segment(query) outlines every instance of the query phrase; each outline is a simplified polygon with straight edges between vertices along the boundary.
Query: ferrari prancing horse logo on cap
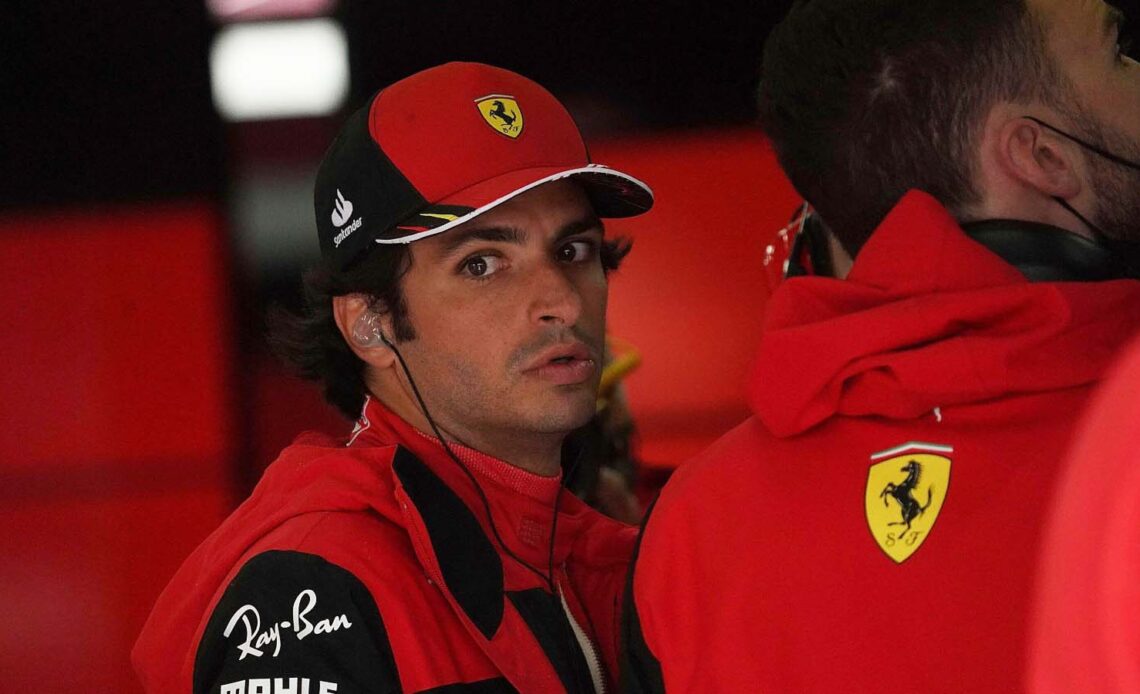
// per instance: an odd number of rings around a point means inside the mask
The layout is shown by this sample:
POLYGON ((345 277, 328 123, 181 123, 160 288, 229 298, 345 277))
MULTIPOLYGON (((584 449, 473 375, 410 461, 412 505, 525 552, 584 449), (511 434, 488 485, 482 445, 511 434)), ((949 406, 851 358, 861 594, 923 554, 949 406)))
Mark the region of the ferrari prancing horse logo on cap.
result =
POLYGON ((522 111, 514 98, 507 95, 493 94, 475 100, 478 109, 484 120, 496 131, 512 139, 517 139, 522 132, 524 124, 522 111))
POLYGON ((927 538, 942 508, 949 487, 952 446, 918 442, 909 442, 872 455, 865 495, 865 508, 868 525, 877 544, 895 563, 902 563, 915 553, 927 538))

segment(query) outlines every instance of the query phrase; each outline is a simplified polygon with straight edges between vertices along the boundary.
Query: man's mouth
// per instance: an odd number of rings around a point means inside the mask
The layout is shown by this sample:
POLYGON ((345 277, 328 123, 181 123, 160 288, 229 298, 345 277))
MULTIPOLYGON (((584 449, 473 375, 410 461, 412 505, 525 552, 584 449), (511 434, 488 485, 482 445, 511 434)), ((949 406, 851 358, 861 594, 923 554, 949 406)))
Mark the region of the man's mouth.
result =
POLYGON ((549 347, 536 357, 528 368, 524 369, 524 373, 559 385, 573 385, 588 381, 597 371, 597 361, 589 349, 583 343, 565 343, 549 347))

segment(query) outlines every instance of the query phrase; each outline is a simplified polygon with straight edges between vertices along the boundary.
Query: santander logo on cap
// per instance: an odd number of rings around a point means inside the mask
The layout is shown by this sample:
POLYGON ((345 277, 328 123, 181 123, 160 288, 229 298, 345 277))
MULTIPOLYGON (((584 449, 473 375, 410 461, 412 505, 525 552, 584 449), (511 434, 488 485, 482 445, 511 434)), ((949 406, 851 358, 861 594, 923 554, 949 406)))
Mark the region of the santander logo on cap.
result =
POLYGON ((335 203, 335 207, 331 216, 331 220, 335 226, 340 227, 344 225, 351 216, 353 210, 353 206, 351 202, 346 200, 338 188, 336 192, 337 196, 335 203))
POLYGON ((331 220, 336 227, 343 227, 336 235, 333 240, 334 247, 338 247, 344 240, 361 226, 363 219, 362 217, 358 218, 346 227, 344 226, 351 217, 353 210, 353 204, 345 198, 338 188, 336 198, 334 205, 334 209, 331 215, 331 220))

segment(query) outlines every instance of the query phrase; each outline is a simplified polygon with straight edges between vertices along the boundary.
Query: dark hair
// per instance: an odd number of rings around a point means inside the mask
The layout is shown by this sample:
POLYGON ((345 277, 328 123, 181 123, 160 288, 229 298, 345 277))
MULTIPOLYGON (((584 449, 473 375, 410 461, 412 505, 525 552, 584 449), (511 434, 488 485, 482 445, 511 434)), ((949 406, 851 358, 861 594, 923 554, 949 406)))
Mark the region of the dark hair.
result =
POLYGON ((773 30, 765 46, 758 100, 761 125, 772 141, 779 161, 798 192, 817 209, 853 257, 904 192, 915 187, 936 196, 952 213, 961 215, 964 207, 981 200, 976 177, 978 145, 988 111, 999 101, 1027 102, 1037 99, 1052 103, 1062 80, 1046 50, 1044 30, 1022 0, 798 0, 784 20, 773 30))
MULTIPOLYGON (((367 391, 363 362, 352 351, 337 326, 331 300, 338 295, 361 294, 368 298, 371 311, 390 315, 394 341, 401 342, 415 339, 415 330, 409 319, 400 281, 411 266, 412 260, 407 244, 376 245, 361 259, 343 270, 335 270, 328 261, 323 261, 305 273, 302 280, 304 301, 300 312, 293 312, 280 305, 272 306, 267 317, 270 347, 299 376, 322 383, 325 399, 351 420, 359 416, 367 391)), ((620 237, 604 241, 600 250, 600 259, 606 273, 616 270, 633 245, 629 240, 620 237)))
POLYGON ((326 259, 306 272, 302 278, 303 304, 299 312, 293 312, 280 305, 271 307, 267 316, 270 348, 300 376, 321 383, 326 400, 352 420, 358 416, 365 397, 364 362, 353 353, 336 324, 332 303, 333 297, 357 293, 368 297, 371 310, 391 315, 393 337, 398 341, 413 339, 416 335, 409 321, 400 281, 411 265, 411 255, 406 244, 378 245, 357 262, 339 271, 326 259))

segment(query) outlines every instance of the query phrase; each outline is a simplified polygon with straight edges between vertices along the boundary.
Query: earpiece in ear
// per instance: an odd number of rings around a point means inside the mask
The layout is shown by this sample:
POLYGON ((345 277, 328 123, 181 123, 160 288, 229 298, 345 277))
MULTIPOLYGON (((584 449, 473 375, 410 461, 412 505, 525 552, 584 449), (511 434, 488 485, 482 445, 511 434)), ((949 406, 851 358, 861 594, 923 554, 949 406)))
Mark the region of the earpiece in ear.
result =
POLYGON ((352 329, 352 339, 359 347, 366 348, 374 347, 380 344, 390 345, 380 326, 380 316, 372 311, 364 311, 356 320, 352 329))

